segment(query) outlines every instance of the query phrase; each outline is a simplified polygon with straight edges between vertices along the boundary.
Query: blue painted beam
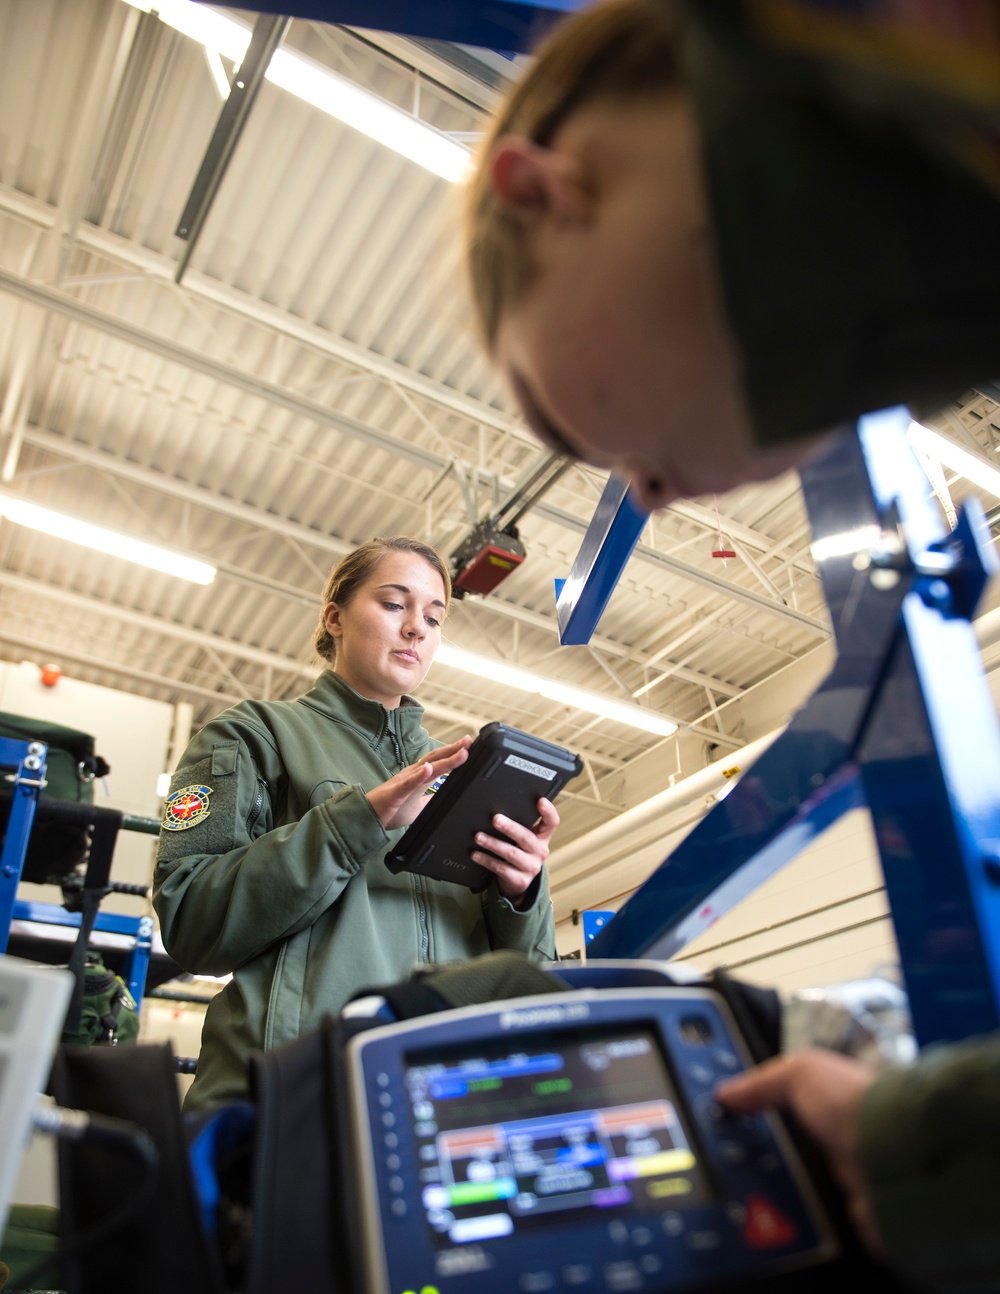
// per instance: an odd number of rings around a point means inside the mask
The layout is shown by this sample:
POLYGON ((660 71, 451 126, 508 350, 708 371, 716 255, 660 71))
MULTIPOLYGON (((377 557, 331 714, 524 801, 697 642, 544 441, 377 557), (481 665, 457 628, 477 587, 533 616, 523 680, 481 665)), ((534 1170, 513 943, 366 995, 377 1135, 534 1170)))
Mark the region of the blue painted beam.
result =
POLYGON ((45 781, 47 748, 43 743, 18 741, 0 737, 0 768, 11 769, 10 779, 13 784, 13 794, 0 857, 0 955, 6 951, 11 919, 41 788, 45 781))
POLYGON ((901 408, 869 416, 801 473, 813 534, 813 552, 823 581, 839 650, 832 673, 777 740, 590 943, 587 956, 601 958, 667 957, 682 948, 850 807, 866 803, 871 813, 917 1039, 922 1043, 960 1038, 1000 1028, 1000 730, 970 621, 977 599, 997 564, 988 529, 976 501, 967 506, 955 531, 949 533, 905 436, 909 415, 901 408))
POLYGON ((589 642, 644 529, 649 515, 635 504, 628 489, 628 481, 613 475, 608 479, 567 579, 558 582, 556 609, 561 645, 581 645, 589 642))
POLYGON ((257 0, 248 7, 256 11, 372 29, 481 47, 501 52, 523 52, 529 50, 558 18, 580 7, 583 0, 548 0, 546 4, 529 3, 524 0, 493 0, 469 3, 463 0, 338 0, 257 0))

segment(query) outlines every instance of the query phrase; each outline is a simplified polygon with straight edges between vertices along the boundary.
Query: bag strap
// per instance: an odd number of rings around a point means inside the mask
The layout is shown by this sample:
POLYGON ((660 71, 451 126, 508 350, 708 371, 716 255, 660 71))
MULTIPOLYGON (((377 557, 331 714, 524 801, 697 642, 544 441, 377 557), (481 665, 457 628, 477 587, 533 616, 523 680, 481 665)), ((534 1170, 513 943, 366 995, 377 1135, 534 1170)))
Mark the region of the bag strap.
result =
POLYGON ((571 986, 554 971, 544 969, 524 954, 513 950, 499 950, 474 959, 416 970, 410 979, 389 985, 364 989, 353 995, 352 1000, 369 996, 382 996, 389 1005, 399 1021, 453 1008, 509 999, 567 991, 571 986))
POLYGON ((63 1028, 63 1041, 72 1041, 79 1032, 84 1000, 87 949, 101 902, 107 893, 113 852, 123 814, 118 810, 100 809, 93 812, 92 834, 85 880, 81 898, 81 920, 79 932, 70 955, 68 966, 74 977, 74 985, 63 1028))
POLYGON ((227 1294, 219 1258, 202 1230, 181 1119, 173 1054, 169 1043, 120 1048, 73 1046, 58 1049, 50 1088, 59 1105, 135 1123, 150 1136, 159 1154, 159 1172, 152 1200, 117 1231, 95 1244, 72 1248, 143 1184, 137 1161, 98 1139, 58 1142, 61 1234, 71 1248, 63 1264, 64 1288, 72 1294, 98 1290, 105 1294, 129 1294, 139 1288, 146 1294, 227 1294))

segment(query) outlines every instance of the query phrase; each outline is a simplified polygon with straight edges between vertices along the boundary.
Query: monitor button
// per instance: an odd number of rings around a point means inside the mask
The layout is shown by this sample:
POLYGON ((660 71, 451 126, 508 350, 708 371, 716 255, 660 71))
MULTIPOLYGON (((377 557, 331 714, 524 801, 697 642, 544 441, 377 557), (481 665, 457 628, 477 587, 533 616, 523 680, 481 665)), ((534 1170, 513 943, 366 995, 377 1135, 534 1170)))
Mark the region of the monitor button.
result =
POLYGON ((698 1062, 689 1064, 686 1068, 689 1077, 700 1086, 706 1087, 714 1083, 716 1076, 715 1072, 709 1065, 698 1062))
POLYGON ((719 1144, 720 1153, 723 1160, 730 1165, 741 1165, 747 1160, 746 1148, 738 1142, 730 1140, 722 1140, 719 1144))
POLYGON ((743 1240, 751 1248, 758 1249, 783 1247, 794 1243, 798 1238, 798 1230, 789 1218, 766 1195, 750 1195, 746 1201, 746 1216, 742 1231, 743 1240))
POLYGON ((555 1287, 556 1283, 555 1275, 551 1271, 540 1270, 536 1271, 522 1272, 518 1282, 518 1289, 524 1294, 544 1294, 555 1287))
POLYGON ((703 1229, 689 1232, 686 1238, 687 1247, 691 1250, 697 1252, 705 1252, 719 1248, 722 1242, 722 1238, 719 1232, 708 1229, 703 1229))
POLYGON ((730 1201, 725 1208, 725 1212, 728 1219, 734 1226, 741 1227, 746 1219, 746 1209, 743 1204, 738 1201, 730 1201))
POLYGON ((645 1278, 637 1263, 629 1261, 623 1261, 606 1264, 604 1268, 605 1288, 616 1293, 645 1289, 645 1278))
POLYGON ((685 1222, 682 1216, 673 1210, 662 1215, 661 1226, 664 1232, 669 1236, 675 1237, 681 1235, 685 1229, 685 1222))
POLYGON ((595 1274, 592 1268, 585 1264, 577 1263, 563 1267, 560 1274, 564 1285, 571 1288, 578 1288, 592 1283, 595 1279, 595 1274))
POLYGON ((702 1111, 705 1118, 713 1125, 717 1127, 731 1126, 735 1121, 733 1115, 712 1096, 708 1096, 702 1103, 702 1111))
POLYGON ((651 1244, 654 1238, 652 1230, 644 1226, 633 1228, 631 1235, 633 1243, 637 1246, 641 1247, 645 1247, 651 1244))
POLYGON ((714 1033, 710 1022, 705 1016, 686 1016, 680 1022, 678 1031, 683 1041, 687 1044, 693 1046, 705 1045, 712 1040, 714 1033))

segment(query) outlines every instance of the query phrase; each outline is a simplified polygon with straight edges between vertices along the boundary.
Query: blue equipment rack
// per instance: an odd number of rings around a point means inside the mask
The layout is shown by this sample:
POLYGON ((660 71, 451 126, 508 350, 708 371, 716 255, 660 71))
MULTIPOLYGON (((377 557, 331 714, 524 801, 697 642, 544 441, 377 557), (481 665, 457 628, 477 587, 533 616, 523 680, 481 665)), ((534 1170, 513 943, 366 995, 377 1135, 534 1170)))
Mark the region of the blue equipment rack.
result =
MULTIPOLYGON (((970 619, 989 576, 996 571, 996 556, 981 508, 973 500, 950 534, 906 437, 910 416, 904 408, 866 416, 800 474, 813 534, 813 550, 832 618, 839 656, 832 671, 778 739, 588 944, 588 955, 601 958, 670 957, 790 859, 845 811, 866 804, 873 820, 917 1040, 922 1044, 995 1030, 1000 1024, 1000 733, 970 619)), ((616 517, 597 515, 580 552, 599 554, 589 575, 559 596, 574 642, 586 641, 634 545, 631 516, 612 533, 616 517)))
POLYGON ((153 946, 153 922, 150 916, 134 917, 95 910, 108 884, 112 849, 119 829, 150 832, 159 828, 155 820, 139 818, 108 809, 55 801, 46 806, 50 812, 79 821, 92 820, 97 824, 91 854, 94 866, 88 866, 84 893, 90 892, 91 902, 82 912, 70 911, 59 905, 17 899, 17 894, 41 792, 45 784, 47 748, 43 743, 0 738, 0 767, 10 770, 6 776, 13 789, 10 812, 0 855, 0 955, 7 950, 12 920, 80 930, 86 920, 87 930, 126 937, 131 943, 119 970, 139 1010, 144 994, 153 946), (99 851, 95 848, 100 835, 103 846, 99 851))

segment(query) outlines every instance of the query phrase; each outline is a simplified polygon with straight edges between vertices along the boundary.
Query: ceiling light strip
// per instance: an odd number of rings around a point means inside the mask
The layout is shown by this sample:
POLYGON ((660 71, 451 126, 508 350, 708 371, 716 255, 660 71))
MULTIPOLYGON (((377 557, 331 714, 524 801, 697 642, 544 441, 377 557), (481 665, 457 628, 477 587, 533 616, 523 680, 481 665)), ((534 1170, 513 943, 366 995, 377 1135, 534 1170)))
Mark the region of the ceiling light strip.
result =
POLYGON ((679 726, 664 716, 634 704, 615 701, 602 695, 546 678, 501 661, 476 655, 442 642, 436 657, 441 664, 473 674, 482 679, 545 697, 564 705, 664 737, 671 736, 679 726))
POLYGON ((0 495, 0 516, 14 523, 72 543, 198 584, 207 585, 215 579, 216 568, 201 561, 65 515, 15 497, 0 495))
MULTIPOLYGON (((314 107, 454 184, 464 177, 471 167, 471 154, 465 146, 394 105, 292 50, 278 49, 272 58, 265 75, 266 79, 314 107)), ((249 27, 190 0, 125 0, 131 7, 156 15, 163 23, 239 66, 245 56, 251 35, 249 27)))

